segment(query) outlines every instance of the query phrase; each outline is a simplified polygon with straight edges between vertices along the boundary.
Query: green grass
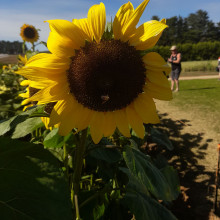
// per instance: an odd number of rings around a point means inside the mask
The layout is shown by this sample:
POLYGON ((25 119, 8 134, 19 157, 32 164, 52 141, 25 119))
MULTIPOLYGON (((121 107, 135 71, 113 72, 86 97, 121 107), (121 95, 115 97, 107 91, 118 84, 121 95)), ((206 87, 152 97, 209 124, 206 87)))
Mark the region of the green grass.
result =
POLYGON ((197 72, 201 74, 199 75, 206 75, 210 73, 211 72, 215 74, 216 72, 217 60, 210 60, 206 61, 188 61, 182 62, 182 74, 186 74, 185 75, 192 73, 190 74, 195 74, 197 72))
POLYGON ((220 118, 220 82, 216 79, 202 79, 200 80, 184 80, 180 81, 180 91, 176 93, 173 93, 173 100, 169 103, 172 105, 178 106, 181 110, 185 110, 190 113, 194 113, 196 118, 197 114, 202 117, 207 117, 207 123, 212 123, 214 129, 218 132, 220 132, 220 122, 219 124, 220 118))

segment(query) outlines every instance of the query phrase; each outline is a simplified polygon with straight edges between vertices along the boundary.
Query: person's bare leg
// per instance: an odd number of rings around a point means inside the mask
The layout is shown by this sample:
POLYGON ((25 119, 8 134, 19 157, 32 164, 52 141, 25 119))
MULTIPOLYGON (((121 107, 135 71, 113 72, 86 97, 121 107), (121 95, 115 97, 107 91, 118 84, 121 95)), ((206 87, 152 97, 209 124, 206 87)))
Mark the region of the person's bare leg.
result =
POLYGON ((179 81, 177 80, 175 80, 176 86, 176 90, 174 91, 179 91, 179 81))
POLYGON ((174 88, 174 80, 171 80, 171 89, 173 92, 174 88))

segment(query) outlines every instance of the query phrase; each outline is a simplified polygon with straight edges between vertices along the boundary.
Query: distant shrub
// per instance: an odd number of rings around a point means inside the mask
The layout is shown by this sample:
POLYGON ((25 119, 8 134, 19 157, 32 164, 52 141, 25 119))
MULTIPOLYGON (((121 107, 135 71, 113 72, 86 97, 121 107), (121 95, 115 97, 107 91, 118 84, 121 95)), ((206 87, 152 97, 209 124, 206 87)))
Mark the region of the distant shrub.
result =
MULTIPOLYGON (((218 41, 214 41, 216 42, 200 42, 196 44, 189 43, 181 44, 177 44, 178 50, 182 55, 182 61, 191 61, 210 60, 217 60, 220 55, 220 42, 218 41)), ((153 47, 150 51, 158 52, 166 61, 169 56, 170 58, 170 49, 171 45, 169 46, 157 46, 153 47)))

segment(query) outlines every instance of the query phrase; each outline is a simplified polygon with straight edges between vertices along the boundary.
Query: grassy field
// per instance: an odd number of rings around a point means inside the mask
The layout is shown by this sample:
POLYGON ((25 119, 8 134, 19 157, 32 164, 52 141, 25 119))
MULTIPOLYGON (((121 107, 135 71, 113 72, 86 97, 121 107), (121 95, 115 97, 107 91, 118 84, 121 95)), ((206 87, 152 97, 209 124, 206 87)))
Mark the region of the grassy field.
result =
POLYGON ((173 100, 169 103, 172 105, 178 106, 181 110, 185 110, 194 113, 196 118, 197 114, 203 117, 207 118, 207 123, 212 124, 212 128, 219 133, 220 131, 220 100, 219 96, 220 92, 220 82, 216 79, 202 79, 200 80, 184 80, 180 81, 180 91, 177 93, 173 93, 173 100))
POLYGON ((189 76, 208 75, 213 75, 217 74, 216 69, 217 64, 217 60, 209 60, 207 61, 190 61, 182 62, 182 71, 181 75, 184 76, 189 76))

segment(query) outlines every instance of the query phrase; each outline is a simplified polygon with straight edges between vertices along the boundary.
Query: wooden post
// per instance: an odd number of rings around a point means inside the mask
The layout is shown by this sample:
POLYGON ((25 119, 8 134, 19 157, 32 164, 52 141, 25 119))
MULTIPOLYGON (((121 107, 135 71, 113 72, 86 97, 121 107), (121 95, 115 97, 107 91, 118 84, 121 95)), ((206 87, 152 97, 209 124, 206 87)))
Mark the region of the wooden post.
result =
POLYGON ((216 214, 218 207, 218 203, 217 199, 218 195, 218 191, 219 179, 218 181, 219 177, 219 173, 220 161, 220 145, 219 143, 217 149, 218 153, 218 157, 217 166, 216 173, 215 184, 216 188, 215 197, 214 207, 214 211, 216 214))

